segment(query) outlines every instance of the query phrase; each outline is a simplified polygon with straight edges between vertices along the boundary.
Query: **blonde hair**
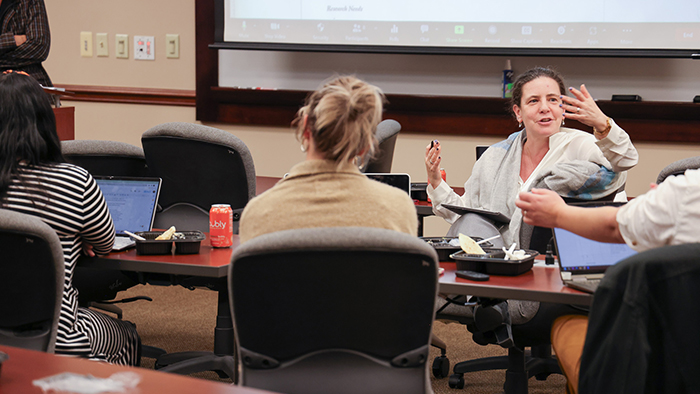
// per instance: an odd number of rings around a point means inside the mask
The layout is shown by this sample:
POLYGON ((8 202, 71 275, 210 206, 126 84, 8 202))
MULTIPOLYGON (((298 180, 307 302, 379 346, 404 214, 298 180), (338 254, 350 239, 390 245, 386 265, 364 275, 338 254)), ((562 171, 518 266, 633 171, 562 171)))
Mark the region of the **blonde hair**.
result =
POLYGON ((307 98, 304 106, 299 110, 293 123, 296 127, 296 138, 301 141, 305 130, 309 130, 314 141, 316 149, 328 160, 334 161, 339 165, 350 160, 359 155, 372 155, 376 149, 377 141, 375 134, 377 125, 381 120, 384 96, 380 89, 353 76, 339 76, 326 83, 307 98))

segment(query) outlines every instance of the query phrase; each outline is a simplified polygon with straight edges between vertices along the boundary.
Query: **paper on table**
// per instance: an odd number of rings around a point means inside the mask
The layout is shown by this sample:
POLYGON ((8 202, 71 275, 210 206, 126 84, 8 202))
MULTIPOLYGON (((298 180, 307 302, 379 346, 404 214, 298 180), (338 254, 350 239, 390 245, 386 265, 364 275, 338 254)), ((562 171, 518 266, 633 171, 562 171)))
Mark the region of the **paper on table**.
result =
POLYGON ((83 375, 67 372, 32 381, 34 385, 39 387, 45 392, 52 390, 59 392, 63 391, 67 392, 83 394, 95 394, 111 392, 123 392, 127 389, 136 387, 140 381, 140 376, 134 372, 119 372, 112 375, 108 378, 99 378, 89 375, 83 375))

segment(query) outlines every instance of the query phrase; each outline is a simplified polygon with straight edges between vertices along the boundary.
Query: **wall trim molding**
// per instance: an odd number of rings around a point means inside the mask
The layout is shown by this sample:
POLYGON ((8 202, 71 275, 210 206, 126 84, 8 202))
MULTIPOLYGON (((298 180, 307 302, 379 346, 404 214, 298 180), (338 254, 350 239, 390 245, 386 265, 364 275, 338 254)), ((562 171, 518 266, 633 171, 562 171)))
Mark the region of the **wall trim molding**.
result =
POLYGON ((65 89, 66 93, 60 96, 62 101, 72 101, 95 102, 136 104, 143 105, 159 105, 178 106, 195 107, 196 103, 196 94, 194 90, 124 87, 101 86, 57 84, 56 87, 65 89))

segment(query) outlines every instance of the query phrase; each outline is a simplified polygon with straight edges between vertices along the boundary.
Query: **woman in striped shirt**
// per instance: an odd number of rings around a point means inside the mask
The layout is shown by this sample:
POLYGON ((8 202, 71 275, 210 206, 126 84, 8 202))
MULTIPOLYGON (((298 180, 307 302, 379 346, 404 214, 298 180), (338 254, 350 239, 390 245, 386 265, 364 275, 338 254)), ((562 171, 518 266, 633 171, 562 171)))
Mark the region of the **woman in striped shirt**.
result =
POLYGON ((78 307, 78 293, 71 282, 77 260, 82 250, 89 255, 109 253, 114 241, 115 231, 106 203, 95 181, 85 169, 65 162, 56 131, 55 118, 47 95, 33 78, 22 72, 7 71, 0 76, 0 204, 2 208, 38 217, 55 230, 61 242, 65 263, 65 282, 56 345, 56 353, 79 356, 125 365, 138 365, 140 360, 140 340, 133 324, 115 319, 90 309, 78 307))

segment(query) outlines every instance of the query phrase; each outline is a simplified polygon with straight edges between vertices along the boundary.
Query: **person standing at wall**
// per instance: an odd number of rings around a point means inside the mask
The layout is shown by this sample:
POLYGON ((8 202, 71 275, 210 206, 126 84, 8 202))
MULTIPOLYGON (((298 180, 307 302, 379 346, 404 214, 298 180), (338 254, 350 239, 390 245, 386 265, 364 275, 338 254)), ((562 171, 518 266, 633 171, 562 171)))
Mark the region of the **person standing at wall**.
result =
POLYGON ((50 48, 50 30, 44 0, 0 0, 0 71, 12 70, 25 72, 34 78, 43 86, 53 86, 50 77, 42 65, 43 61, 47 59, 50 48))

